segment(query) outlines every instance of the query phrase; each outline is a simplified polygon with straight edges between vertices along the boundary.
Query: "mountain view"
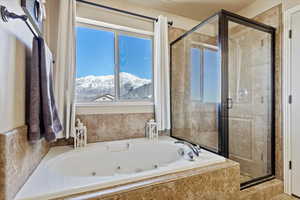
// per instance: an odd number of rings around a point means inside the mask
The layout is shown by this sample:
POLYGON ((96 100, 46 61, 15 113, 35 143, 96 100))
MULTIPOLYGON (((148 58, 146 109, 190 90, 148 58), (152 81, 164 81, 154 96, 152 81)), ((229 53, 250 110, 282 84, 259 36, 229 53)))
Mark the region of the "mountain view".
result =
MULTIPOLYGON (((76 98, 77 102, 93 102, 108 101, 112 101, 115 95, 114 82, 114 75, 98 76, 94 76, 92 75, 90 76, 81 77, 76 79, 76 98)), ((152 85, 150 79, 145 79, 141 78, 129 73, 121 72, 120 75, 120 98, 125 100, 134 99, 148 99, 152 97, 152 85)))

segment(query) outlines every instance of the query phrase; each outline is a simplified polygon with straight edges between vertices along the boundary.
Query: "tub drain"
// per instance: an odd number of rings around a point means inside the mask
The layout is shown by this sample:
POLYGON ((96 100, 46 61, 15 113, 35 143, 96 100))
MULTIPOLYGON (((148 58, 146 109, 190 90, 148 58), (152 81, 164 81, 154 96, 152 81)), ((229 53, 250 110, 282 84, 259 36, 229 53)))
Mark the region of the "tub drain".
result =
POLYGON ((96 176, 96 172, 92 172, 92 176, 96 176))

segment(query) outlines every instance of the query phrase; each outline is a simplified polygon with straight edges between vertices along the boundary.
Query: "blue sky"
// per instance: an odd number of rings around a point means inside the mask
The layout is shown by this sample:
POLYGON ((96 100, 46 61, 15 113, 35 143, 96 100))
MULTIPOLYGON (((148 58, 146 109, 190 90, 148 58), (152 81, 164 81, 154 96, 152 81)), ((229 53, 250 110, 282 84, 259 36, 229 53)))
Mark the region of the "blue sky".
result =
POLYGON ((192 68, 191 73, 191 96, 193 100, 201 100, 200 97, 201 97, 200 90, 200 83, 201 85, 200 76, 200 66, 202 50, 201 52, 199 48, 192 48, 191 51, 192 68))
POLYGON ((204 99, 208 102, 221 102, 220 97, 221 91, 220 87, 221 83, 220 84, 221 77, 220 66, 221 68, 219 56, 219 52, 211 50, 205 50, 204 53, 205 62, 204 65, 205 72, 203 73, 205 74, 204 79, 204 99))
MULTIPOLYGON (((110 75, 114 74, 114 33, 105 31, 98 30, 82 27, 77 27, 77 77, 82 77, 90 75, 100 76, 103 75, 110 75)), ((147 39, 139 39, 132 37, 124 35, 119 35, 119 43, 120 55, 119 59, 121 72, 127 72, 143 78, 151 79, 152 75, 152 41, 147 39)))

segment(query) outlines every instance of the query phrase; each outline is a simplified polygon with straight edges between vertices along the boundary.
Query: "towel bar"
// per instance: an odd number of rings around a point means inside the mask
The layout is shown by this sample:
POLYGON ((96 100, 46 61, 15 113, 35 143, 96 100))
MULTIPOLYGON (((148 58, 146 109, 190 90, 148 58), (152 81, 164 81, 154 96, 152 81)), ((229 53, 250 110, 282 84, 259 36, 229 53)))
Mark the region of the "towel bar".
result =
POLYGON ((34 27, 29 24, 28 21, 28 17, 25 15, 18 15, 12 12, 9 12, 5 6, 0 5, 0 11, 1 17, 4 22, 8 22, 10 18, 11 19, 20 19, 25 22, 28 27, 32 33, 35 37, 39 37, 41 36, 40 31, 36 30, 34 30, 34 27))
MULTIPOLYGON (((5 6, 0 5, 0 14, 3 21, 7 23, 9 20, 10 19, 20 19, 25 22, 25 23, 35 37, 42 37, 40 31, 35 29, 33 25, 32 27, 28 21, 28 16, 24 15, 18 15, 12 12, 9 12, 5 6)), ((53 65, 55 62, 56 61, 53 61, 53 65)))

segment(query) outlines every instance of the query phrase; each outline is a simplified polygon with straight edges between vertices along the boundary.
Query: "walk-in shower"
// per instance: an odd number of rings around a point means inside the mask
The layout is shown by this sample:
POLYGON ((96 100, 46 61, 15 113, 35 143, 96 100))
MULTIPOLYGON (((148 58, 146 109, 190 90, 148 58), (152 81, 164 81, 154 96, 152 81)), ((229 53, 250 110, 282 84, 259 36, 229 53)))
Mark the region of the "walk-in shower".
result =
POLYGON ((275 172, 274 160, 275 148, 274 124, 275 108, 274 82, 275 54, 275 29, 269 26, 226 11, 222 10, 201 23, 171 43, 171 109, 172 125, 171 136, 180 139, 186 140, 227 157, 240 163, 241 171, 241 186, 245 187, 272 178, 275 172))

